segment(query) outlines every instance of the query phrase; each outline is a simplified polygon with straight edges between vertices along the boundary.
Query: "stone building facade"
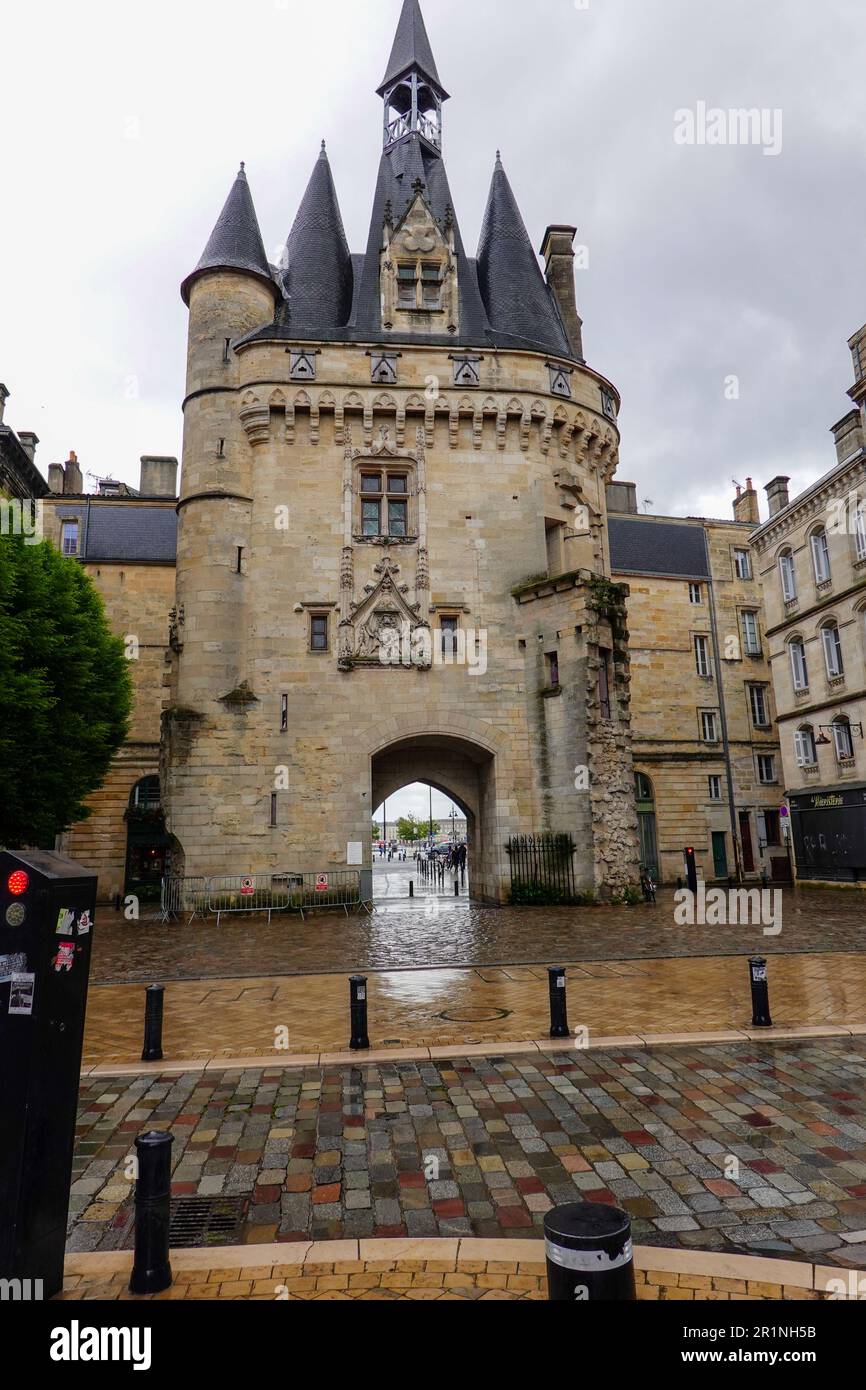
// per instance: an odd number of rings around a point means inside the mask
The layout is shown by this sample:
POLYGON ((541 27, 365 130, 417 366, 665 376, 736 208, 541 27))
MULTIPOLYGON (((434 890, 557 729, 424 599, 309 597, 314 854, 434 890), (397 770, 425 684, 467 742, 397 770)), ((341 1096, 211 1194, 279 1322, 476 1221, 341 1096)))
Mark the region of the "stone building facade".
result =
POLYGON ((866 325, 850 341, 856 382, 849 392, 854 407, 833 428, 837 457, 836 466, 800 495, 790 500, 787 477, 777 477, 767 487, 771 517, 752 537, 763 593, 778 715, 786 793, 789 797, 798 878, 816 881, 866 882, 866 521, 866 325))
POLYGON ((585 361, 573 279, 573 227, 550 226, 543 242, 543 274, 498 156, 476 257, 466 255, 441 153, 444 91, 416 0, 405 0, 380 97, 384 106, 384 144, 366 252, 350 254, 326 153, 322 150, 277 268, 267 261, 243 166, 199 264, 184 284, 189 340, 170 704, 163 717, 162 785, 175 865, 190 874, 239 875, 343 867, 360 856, 369 869, 371 812, 406 783, 428 781, 453 798, 468 819, 472 890, 490 902, 508 896, 510 837, 548 832, 573 836, 576 887, 606 893, 636 880, 637 841, 632 789, 628 647, 623 594, 608 582, 605 490, 619 459, 618 392, 585 361))
POLYGON ((768 641, 764 629, 761 588, 751 560, 750 540, 758 523, 757 494, 750 484, 735 501, 735 521, 639 515, 634 484, 616 482, 607 490, 612 578, 629 586, 628 621, 630 636, 633 752, 642 862, 668 883, 684 876, 684 849, 694 848, 699 872, 709 882, 735 876, 784 880, 790 873, 782 795, 779 741, 775 725, 768 641))
POLYGON ((50 465, 49 474, 53 490, 43 501, 44 535, 64 553, 78 559, 101 595, 112 631, 124 638, 133 679, 134 701, 128 738, 115 757, 105 783, 88 799, 92 815, 63 834, 58 848, 97 872, 100 901, 109 901, 128 891, 146 900, 157 896, 169 849, 160 802, 159 779, 160 715, 168 696, 169 625, 175 587, 176 513, 176 459, 142 458, 140 490, 105 479, 96 493, 84 494, 81 467, 74 455, 65 465, 50 465))
MULTIPOLYGON (((45 496, 48 491, 46 483, 35 462, 35 451, 39 441, 35 433, 28 431, 15 432, 4 420, 6 403, 11 393, 6 386, 0 381, 0 497, 21 504, 34 502, 45 496)), ((0 520, 6 527, 12 527, 16 516, 20 518, 20 510, 14 508, 5 512, 0 520)))

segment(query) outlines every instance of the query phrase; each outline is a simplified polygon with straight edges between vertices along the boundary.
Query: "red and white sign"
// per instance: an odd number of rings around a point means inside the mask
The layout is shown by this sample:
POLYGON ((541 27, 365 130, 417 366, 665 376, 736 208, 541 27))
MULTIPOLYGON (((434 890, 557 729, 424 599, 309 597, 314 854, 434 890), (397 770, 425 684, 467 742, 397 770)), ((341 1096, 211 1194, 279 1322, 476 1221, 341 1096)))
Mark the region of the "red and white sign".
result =
POLYGON ((241 893, 244 896, 254 895, 256 886, 254 878, 248 877, 242 880, 241 893))
POLYGON ((321 874, 317 876, 316 883, 316 892, 324 892, 328 891, 329 885, 328 875, 321 874))

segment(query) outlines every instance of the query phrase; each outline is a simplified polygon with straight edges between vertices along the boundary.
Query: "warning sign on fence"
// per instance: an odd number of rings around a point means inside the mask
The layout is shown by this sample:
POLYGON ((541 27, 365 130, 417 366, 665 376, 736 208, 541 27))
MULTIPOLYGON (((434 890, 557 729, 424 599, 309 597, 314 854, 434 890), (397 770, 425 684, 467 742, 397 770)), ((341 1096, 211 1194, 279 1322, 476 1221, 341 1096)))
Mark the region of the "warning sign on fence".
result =
POLYGON ((241 889, 241 894, 245 896, 254 895, 256 886, 254 878, 248 877, 242 880, 241 889))
POLYGON ((327 892, 329 885, 328 875, 324 874, 319 874, 316 879, 316 892, 327 892))

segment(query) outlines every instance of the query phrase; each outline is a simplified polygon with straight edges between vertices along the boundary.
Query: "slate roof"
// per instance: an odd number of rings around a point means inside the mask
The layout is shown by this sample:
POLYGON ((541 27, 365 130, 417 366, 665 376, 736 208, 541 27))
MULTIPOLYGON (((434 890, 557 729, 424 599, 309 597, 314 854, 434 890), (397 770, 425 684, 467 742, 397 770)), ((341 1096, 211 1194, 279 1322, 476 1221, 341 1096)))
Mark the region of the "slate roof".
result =
POLYGON ((537 338, 558 354, 571 357, 571 350, 552 292, 544 279, 534 249, 498 152, 481 231, 477 256, 478 282, 492 328, 520 339, 537 338))
POLYGON ((678 576, 686 579, 705 580, 709 578, 704 538, 704 529, 702 525, 681 524, 614 515, 609 515, 608 526, 612 573, 678 576))
POLYGON ((345 326, 351 314, 354 283, 352 263, 324 141, 286 245, 286 269, 281 278, 287 299, 287 312, 294 327, 320 330, 345 326))
POLYGON ((399 78, 414 68, 436 86, 443 97, 448 96, 441 84, 418 0, 404 0, 403 6, 385 76, 377 92, 381 96, 399 78))
POLYGON ((196 277, 206 270, 236 268, 252 272, 272 283, 272 274, 265 250, 250 190, 242 164, 231 190, 204 251, 194 271, 184 281, 181 290, 185 303, 189 304, 189 292, 196 277))
POLYGON ((63 505, 56 508, 60 519, 77 518, 81 521, 79 540, 79 559, 88 562, 107 561, 144 562, 175 564, 177 543, 177 516, 174 507, 156 507, 150 506, 94 503, 91 498, 83 498, 80 505, 63 505))

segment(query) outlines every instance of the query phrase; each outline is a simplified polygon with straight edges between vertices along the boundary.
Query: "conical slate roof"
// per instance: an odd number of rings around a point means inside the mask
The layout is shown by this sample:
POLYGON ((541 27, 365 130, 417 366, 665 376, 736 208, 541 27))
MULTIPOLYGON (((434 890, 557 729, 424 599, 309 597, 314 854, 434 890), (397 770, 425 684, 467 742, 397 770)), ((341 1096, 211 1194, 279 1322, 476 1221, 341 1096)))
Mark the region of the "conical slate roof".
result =
POLYGON ((385 76, 376 94, 382 95, 399 78, 414 68, 430 81, 443 97, 447 96, 440 80, 418 0, 404 0, 403 6, 385 76))
POLYGON ((288 297, 289 320, 294 327, 323 329, 343 327, 351 316, 353 289, 352 262, 324 142, 286 244, 286 268, 282 280, 288 297))
POLYGON ((498 153, 479 240, 477 267, 479 286, 491 326, 496 331, 535 340, 566 356, 572 355, 552 293, 545 281, 515 198, 498 153))
POLYGON ((261 235, 243 163, 201 258, 193 272, 184 281, 180 291, 184 300, 188 305, 190 289, 196 278, 206 271, 214 269, 239 269, 255 274, 273 284, 273 279, 261 235))

